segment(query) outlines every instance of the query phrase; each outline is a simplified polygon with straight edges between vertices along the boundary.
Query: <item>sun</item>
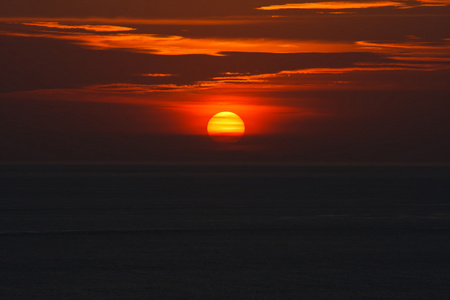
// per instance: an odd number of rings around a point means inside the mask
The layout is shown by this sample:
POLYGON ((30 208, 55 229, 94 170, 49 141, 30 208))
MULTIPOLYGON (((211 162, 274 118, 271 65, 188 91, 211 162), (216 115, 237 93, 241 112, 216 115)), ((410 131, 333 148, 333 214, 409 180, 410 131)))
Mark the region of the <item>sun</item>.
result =
POLYGON ((214 115, 209 121, 207 127, 207 131, 210 137, 215 141, 221 143, 234 143, 238 141, 243 135, 245 131, 245 126, 243 120, 236 114, 232 112, 224 111, 226 112, 220 112, 214 115))

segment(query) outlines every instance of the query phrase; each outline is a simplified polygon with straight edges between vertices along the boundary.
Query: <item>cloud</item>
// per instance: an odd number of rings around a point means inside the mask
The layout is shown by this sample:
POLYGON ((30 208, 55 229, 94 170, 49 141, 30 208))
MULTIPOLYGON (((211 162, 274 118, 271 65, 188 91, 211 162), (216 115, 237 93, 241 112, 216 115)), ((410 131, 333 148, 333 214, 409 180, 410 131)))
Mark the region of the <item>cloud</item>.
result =
POLYGON ((330 67, 348 67, 358 62, 382 62, 387 61, 380 55, 375 55, 368 53, 271 53, 227 52, 220 55, 157 55, 150 53, 138 53, 134 50, 120 51, 116 48, 109 48, 114 51, 92 51, 57 38, 37 38, 27 33, 6 36, 0 37, 2 44, 6 46, 0 48, 0 54, 10 58, 1 62, 0 74, 4 83, 1 87, 0 92, 5 92, 25 90, 69 88, 78 88, 97 85, 104 86, 104 92, 134 89, 137 93, 156 90, 193 89, 202 90, 222 83, 222 79, 212 79, 237 74, 245 75, 270 74, 286 70, 292 70, 317 67, 323 68, 330 67), (128 84, 119 86, 107 86, 116 83, 128 84), (25 60, 27 64, 17 64, 25 60))
POLYGON ((169 74, 155 73, 150 73, 146 74, 142 74, 141 76, 152 77, 168 77, 177 76, 173 74, 169 74))
POLYGON ((357 51, 357 47, 352 43, 341 42, 309 41, 266 39, 244 38, 238 39, 216 38, 189 38, 181 36, 172 35, 140 34, 119 33, 104 35, 99 34, 63 33, 20 33, 8 32, 2 31, 0 35, 5 35, 25 37, 35 37, 66 40, 71 40, 78 44, 93 49, 103 50, 108 49, 115 49, 128 50, 134 52, 163 55, 179 55, 200 54, 218 56, 224 55, 225 52, 277 53, 305 53, 309 52, 324 53, 350 52, 357 51))
MULTIPOLYGON (((357 63, 353 66, 345 67, 306 68, 294 70, 283 70, 275 73, 249 74, 226 72, 212 78, 185 85, 169 84, 138 84, 120 83, 105 85, 93 85, 85 88, 86 91, 97 93, 121 94, 128 93, 136 94, 163 93, 185 93, 191 91, 216 92, 220 94, 226 94, 231 90, 235 93, 254 90, 265 91, 272 91, 341 90, 374 89, 420 89, 424 86, 409 86, 408 76, 412 78, 410 74, 427 71, 437 71, 445 72, 450 69, 449 65, 393 62, 389 63, 357 63), (403 80, 407 84, 400 84, 392 80, 393 74, 402 74, 403 80)), ((442 83, 435 81, 434 86, 442 86, 442 83)))
POLYGON ((403 42, 390 42, 362 41, 358 41, 355 43, 368 51, 381 53, 395 60, 416 61, 417 63, 426 62, 440 62, 442 63, 441 67, 449 67, 444 63, 450 61, 450 41, 444 39, 443 41, 430 43, 430 42, 413 41, 403 42))
POLYGON ((280 5, 275 5, 265 6, 257 8, 259 10, 272 10, 295 9, 310 9, 329 10, 352 9, 379 8, 380 7, 396 7, 401 8, 408 7, 407 5, 401 2, 387 1, 362 2, 348 1, 344 1, 340 2, 336 1, 332 1, 328 2, 301 3, 291 3, 280 5))
POLYGON ((450 1, 446 0, 419 0, 417 1, 331 1, 321 2, 299 3, 291 3, 279 5, 273 5, 265 6, 257 8, 259 10, 280 10, 291 9, 314 10, 337 10, 360 9, 391 7, 402 9, 411 8, 421 6, 445 6, 450 5, 450 1))
MULTIPOLYGON (((401 41, 385 41, 369 40, 334 42, 321 40, 313 41, 294 39, 203 37, 127 32, 68 32, 58 27, 61 23, 49 22, 55 31, 8 31, 0 32, 10 49, 22 49, 23 53, 19 51, 16 61, 24 60, 35 63, 22 66, 19 73, 13 64, 5 64, 5 91, 23 89, 89 87, 92 92, 119 93, 164 93, 211 89, 222 87, 263 88, 311 89, 348 86, 350 80, 334 78, 328 82, 312 80, 314 76, 356 73, 398 72, 402 71, 415 72, 436 71, 448 68, 450 41, 424 42, 416 37, 401 41), (90 61, 83 70, 79 68, 79 61, 90 61), (106 55, 101 51, 89 50, 115 50, 106 55), (42 61, 47 61, 46 68, 42 68, 42 61), (55 50, 49 56, 49 47, 55 50), (60 58, 59 53, 65 53, 60 58)), ((88 25, 77 25, 78 29, 88 25)), ((3 53, 13 52, 5 49, 3 53)))
MULTIPOLYGON (((273 19, 271 16, 247 16, 240 18, 214 18, 192 19, 170 19, 166 18, 150 19, 126 18, 106 18, 90 17, 86 18, 52 17, 43 18, 37 17, 0 17, 0 22, 5 23, 13 23, 20 22, 23 24, 28 25, 50 27, 66 29, 78 28, 79 29, 87 29, 82 27, 91 26, 110 27, 127 28, 129 27, 106 25, 102 24, 116 24, 139 25, 177 25, 200 26, 242 25, 246 24, 265 23, 273 19), (99 25, 61 25, 60 22, 71 23, 88 23, 101 24, 99 25)), ((134 30, 134 28, 129 29, 134 30)))
POLYGON ((64 25, 60 24, 57 22, 35 22, 33 23, 21 23, 24 25, 44 27, 58 29, 80 29, 88 31, 103 32, 109 32, 128 31, 132 31, 137 29, 133 28, 120 26, 106 25, 64 25))
POLYGON ((84 88, 87 91, 95 93, 123 93, 140 94, 144 94, 158 92, 160 93, 165 92, 183 92, 195 89, 196 90, 209 88, 218 84, 211 83, 205 82, 204 83, 200 83, 188 85, 166 84, 144 84, 122 83, 116 83, 104 85, 96 85, 88 86, 84 88))
POLYGON ((450 0, 419 0, 421 6, 445 6, 450 5, 450 0))
POLYGON ((366 48, 377 49, 395 49, 418 50, 450 50, 450 43, 446 42, 446 41, 439 43, 414 42, 396 42, 390 43, 362 41, 358 41, 355 43, 366 48))
MULTIPOLYGON (((361 63, 352 67, 334 68, 310 68, 295 70, 286 70, 275 73, 271 73, 255 75, 223 76, 212 78, 210 83, 210 87, 219 88, 247 89, 251 90, 256 88, 262 91, 276 90, 281 91, 330 90, 339 90, 376 89, 407 89, 422 88, 422 86, 408 86, 391 80, 392 74, 407 74, 404 72, 413 72, 434 71, 450 69, 448 66, 444 66, 437 64, 404 64, 400 63, 368 64, 361 63), (387 73, 389 76, 384 79, 387 73)), ((407 80, 407 75, 403 75, 405 83, 407 80)), ((435 85, 440 85, 436 81, 435 85)))

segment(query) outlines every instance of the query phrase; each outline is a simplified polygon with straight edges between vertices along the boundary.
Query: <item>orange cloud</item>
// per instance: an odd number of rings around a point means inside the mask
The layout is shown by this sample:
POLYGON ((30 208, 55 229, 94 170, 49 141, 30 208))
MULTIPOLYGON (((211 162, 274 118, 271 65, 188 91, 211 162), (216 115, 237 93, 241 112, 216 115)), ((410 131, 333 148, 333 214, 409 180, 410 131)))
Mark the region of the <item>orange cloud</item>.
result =
MULTIPOLYGON (((395 74, 392 72, 409 72, 397 74, 409 74, 421 72, 442 71, 450 69, 447 64, 433 63, 418 63, 412 62, 408 63, 397 62, 387 63, 357 63, 353 66, 348 67, 330 68, 313 68, 294 70, 287 70, 274 73, 251 75, 231 75, 213 78, 211 82, 216 83, 216 86, 209 87, 217 91, 231 89, 237 93, 242 92, 247 93, 251 91, 255 93, 275 91, 287 91, 341 89, 351 90, 364 89, 381 89, 385 88, 394 89, 402 89, 406 87, 388 79, 384 79, 385 74, 395 74), (384 75, 376 75, 378 72, 384 75)), ((412 89, 417 88, 422 88, 419 86, 407 86, 412 89)))
MULTIPOLYGON (((407 42, 397 42, 387 43, 363 41, 358 41, 355 43, 363 48, 373 52, 379 52, 388 56, 392 59, 411 61, 424 61, 445 62, 450 60, 450 40, 444 40, 437 43, 430 43, 417 41, 407 42)), ((442 66, 446 68, 446 65, 442 66)))
POLYGON ((339 42, 286 40, 264 39, 233 39, 211 38, 188 38, 181 36, 174 36, 150 34, 137 34, 121 33, 104 35, 96 34, 68 33, 22 33, 0 32, 0 34, 15 36, 36 37, 69 40, 81 45, 94 49, 124 49, 135 52, 163 55, 177 55, 200 54, 220 56, 227 52, 279 53, 305 53, 309 52, 324 53, 329 53, 348 52, 357 51, 358 47, 351 43, 339 42))
MULTIPOLYGON (((329 78, 322 80, 317 76, 324 75, 331 75, 348 74, 354 72, 365 72, 367 73, 391 71, 436 71, 450 68, 448 65, 442 64, 409 63, 393 62, 391 63, 359 63, 352 67, 330 68, 313 68, 294 70, 287 70, 274 73, 254 74, 225 73, 221 76, 214 77, 209 80, 201 81, 194 84, 185 85, 167 84, 140 84, 120 83, 104 85, 97 85, 86 87, 85 90, 94 93, 105 94, 140 94, 144 95, 149 93, 166 94, 177 93, 177 94, 196 91, 213 91, 232 90, 237 93, 239 91, 284 90, 324 89, 329 88, 343 87, 356 88, 347 81, 330 81, 329 78)), ((217 92, 221 94, 224 92, 217 92)))
POLYGON ((418 56, 399 56, 401 55, 395 56, 394 56, 389 57, 396 60, 411 61, 417 61, 436 62, 450 62, 450 57, 440 56, 429 56, 428 54, 421 56, 419 55, 421 54, 415 54, 418 56))
POLYGON ((358 41, 355 43, 366 48, 377 49, 390 49, 388 48, 394 49, 396 48, 414 50, 420 49, 421 50, 450 50, 450 43, 442 43, 438 44, 434 43, 416 42, 398 43, 381 43, 365 41, 358 41))
POLYGON ((177 75, 171 74, 162 74, 154 73, 151 73, 147 74, 143 74, 140 76, 151 77, 170 77, 175 76, 177 75))
POLYGON ((350 1, 336 2, 329 2, 300 3, 290 3, 282 5, 275 5, 265 6, 257 8, 259 10, 272 10, 295 9, 324 9, 329 10, 352 9, 363 9, 367 8, 390 7, 398 7, 400 8, 409 6, 401 2, 387 1, 361 2, 350 1))
POLYGON ((206 83, 199 83, 191 85, 162 84, 143 84, 121 83, 117 83, 102 85, 95 85, 86 87, 85 89, 95 93, 123 93, 144 94, 158 92, 168 92, 177 91, 175 92, 203 89, 209 88, 216 85, 216 84, 209 83, 205 82, 206 83))
POLYGON ((450 0, 419 0, 421 6, 445 6, 450 5, 450 0))
POLYGON ((106 25, 64 25, 60 24, 57 22, 35 22, 33 23, 21 23, 24 25, 44 27, 50 28, 61 29, 80 29, 88 31, 103 32, 109 32, 128 31, 137 30, 134 28, 120 26, 106 25))
MULTIPOLYGON (((44 19, 36 17, 0 17, 0 22, 7 23, 15 22, 26 23, 32 23, 36 26, 41 26, 46 23, 59 23, 63 22, 84 24, 88 23, 109 24, 156 25, 196 25, 200 26, 229 25, 251 24, 258 23, 265 23, 271 20, 273 17, 261 16, 249 16, 245 18, 224 18, 202 19, 144 19, 122 18, 70 18, 66 17, 50 18, 46 18, 44 19)), ((65 24, 60 26, 66 26, 65 24)), ((85 24, 80 26, 86 26, 85 24)))

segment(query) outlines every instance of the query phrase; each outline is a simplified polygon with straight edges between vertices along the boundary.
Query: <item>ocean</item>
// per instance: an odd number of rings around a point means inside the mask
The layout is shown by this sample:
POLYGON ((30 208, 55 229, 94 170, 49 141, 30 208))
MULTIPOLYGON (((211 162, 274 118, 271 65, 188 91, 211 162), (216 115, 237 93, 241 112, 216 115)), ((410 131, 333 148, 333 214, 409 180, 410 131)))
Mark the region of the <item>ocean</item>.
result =
POLYGON ((342 165, 258 164, 2 164, 0 168, 0 299, 448 299, 450 290, 450 165, 342 165))

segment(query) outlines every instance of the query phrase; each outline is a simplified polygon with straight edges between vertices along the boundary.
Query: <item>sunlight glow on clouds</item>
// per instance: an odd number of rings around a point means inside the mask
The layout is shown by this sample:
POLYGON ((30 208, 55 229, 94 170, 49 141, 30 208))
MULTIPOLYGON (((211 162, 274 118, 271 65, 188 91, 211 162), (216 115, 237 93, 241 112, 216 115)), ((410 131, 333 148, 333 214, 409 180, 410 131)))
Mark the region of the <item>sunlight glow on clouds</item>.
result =
MULTIPOLYGON (((48 17, 44 18, 34 17, 0 17, 0 22, 9 23, 13 23, 20 22, 25 25, 41 26, 46 27, 51 27, 65 29, 75 29, 75 27, 68 25, 61 25, 62 22, 67 23, 89 23, 100 24, 98 26, 126 28, 128 27, 108 25, 102 25, 105 24, 111 24, 144 25, 178 25, 201 26, 232 25, 239 25, 263 23, 269 22, 274 16, 270 17, 266 16, 247 16, 245 17, 223 18, 186 19, 181 18, 177 19, 160 19, 124 18, 108 18, 90 17, 86 18, 66 17, 48 17), (65 26, 71 26, 70 28, 65 26)), ((98 25, 81 25, 78 29, 87 29, 82 27, 89 26, 96 26, 98 25)), ((120 32, 125 30, 116 30, 120 32)), ((132 27, 131 30, 135 30, 132 27)))
POLYGON ((383 43, 363 41, 358 41, 355 43, 364 47, 375 49, 387 49, 392 48, 413 50, 417 49, 424 50, 450 50, 450 43, 443 43, 439 44, 435 43, 413 42, 403 43, 383 43))
POLYGON ((419 0, 419 1, 421 4, 421 6, 445 6, 450 5, 450 0, 419 0))
POLYGON ((302 9, 306 10, 310 9, 319 10, 336 10, 359 9, 375 8, 388 7, 392 7, 402 9, 411 8, 421 6, 445 6, 450 5, 450 0, 419 0, 417 1, 349 1, 332 1, 322 2, 300 3, 290 3, 279 5, 273 5, 265 6, 257 8, 259 10, 272 10, 295 9, 302 9))
POLYGON ((217 83, 211 82, 201 82, 201 83, 189 85, 163 84, 142 84, 122 83, 118 83, 103 85, 94 85, 86 87, 85 89, 91 92, 100 93, 125 93, 144 94, 158 92, 170 92, 174 91, 179 92, 183 92, 191 90, 196 90, 205 89, 213 87, 217 85, 217 83))
POLYGON ((120 94, 125 93, 145 94, 152 93, 183 93, 190 91, 229 89, 237 90, 242 89, 250 90, 254 89, 269 90, 315 90, 343 88, 356 88, 355 83, 343 80, 330 80, 331 76, 354 73, 365 74, 377 72, 412 71, 418 72, 429 71, 436 71, 450 68, 449 66, 437 63, 433 63, 435 64, 391 62, 393 63, 355 63, 353 67, 320 68, 309 68, 294 70, 285 70, 274 73, 254 74, 244 74, 227 72, 207 80, 197 82, 193 84, 184 85, 170 84, 139 84, 121 83, 105 85, 95 85, 84 88, 96 93, 116 93, 120 94))
POLYGON ((277 5, 263 6, 256 9, 263 10, 271 10, 294 9, 328 9, 332 10, 339 9, 362 9, 366 8, 389 7, 407 7, 404 3, 399 2, 387 1, 363 2, 348 1, 340 2, 335 1, 333 2, 325 2, 303 3, 290 3, 282 5, 277 5))
POLYGON ((33 23, 21 23, 24 25, 44 27, 50 28, 61 29, 80 29, 88 31, 103 32, 111 32, 126 31, 130 31, 137 30, 134 28, 120 26, 106 25, 64 25, 60 24, 57 22, 35 22, 33 23))
POLYGON ((128 34, 122 33, 106 35, 86 34, 64 34, 38 33, 34 34, 22 33, 0 32, 0 34, 15 36, 49 38, 56 39, 71 40, 78 44, 94 49, 126 49, 135 52, 164 55, 177 55, 200 54, 219 56, 226 52, 280 53, 298 53, 315 52, 319 53, 338 52, 349 52, 356 51, 357 47, 353 43, 337 42, 315 41, 280 40, 268 39, 250 39, 200 38, 188 38, 181 36, 174 36, 150 34, 128 34))
POLYGON ((310 68, 297 70, 281 71, 276 73, 266 74, 239 76, 225 76, 212 78, 219 83, 236 83, 240 82, 245 83, 257 83, 268 82, 271 78, 284 77, 289 77, 293 75, 303 75, 326 74, 339 74, 362 71, 365 72, 388 71, 430 71, 448 68, 438 64, 416 64, 394 63, 373 64, 361 63, 353 67, 335 68, 310 68))
POLYGON ((143 74, 140 76, 153 77, 170 77, 175 76, 177 75, 171 74, 166 74, 154 73, 151 73, 147 74, 143 74))
MULTIPOLYGON (((450 41, 444 40, 440 42, 430 43, 417 41, 411 42, 395 42, 387 43, 389 42, 357 41, 356 44, 373 52, 380 52, 393 59, 399 60, 414 61, 418 62, 423 61, 446 62, 450 60, 450 41)), ((442 65, 441 68, 448 68, 448 65, 442 65)))

